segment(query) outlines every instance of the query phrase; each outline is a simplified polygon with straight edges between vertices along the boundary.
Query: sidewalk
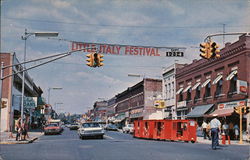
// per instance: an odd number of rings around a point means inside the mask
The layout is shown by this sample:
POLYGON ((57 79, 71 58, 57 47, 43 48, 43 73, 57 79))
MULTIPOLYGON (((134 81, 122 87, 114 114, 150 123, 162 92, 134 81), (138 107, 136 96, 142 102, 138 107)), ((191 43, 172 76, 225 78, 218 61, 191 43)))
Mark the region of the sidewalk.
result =
POLYGON ((30 130, 32 131, 28 132, 29 138, 26 140, 20 141, 16 141, 16 135, 15 133, 13 134, 14 138, 10 138, 9 136, 10 132, 0 132, 0 144, 26 144, 31 143, 38 139, 39 137, 43 135, 43 134, 44 133, 39 130, 30 130))
MULTIPOLYGON (((211 140, 205 139, 202 137, 197 137, 197 142, 195 143, 199 143, 210 144, 212 143, 211 140)), ((232 143, 230 145, 250 145, 250 143, 246 141, 243 141, 243 144, 239 144, 239 141, 237 140, 231 140, 230 142, 232 143)), ((219 141, 220 146, 221 145, 223 145, 222 142, 221 138, 219 141)), ((225 145, 229 145, 228 142, 227 140, 225 145)))

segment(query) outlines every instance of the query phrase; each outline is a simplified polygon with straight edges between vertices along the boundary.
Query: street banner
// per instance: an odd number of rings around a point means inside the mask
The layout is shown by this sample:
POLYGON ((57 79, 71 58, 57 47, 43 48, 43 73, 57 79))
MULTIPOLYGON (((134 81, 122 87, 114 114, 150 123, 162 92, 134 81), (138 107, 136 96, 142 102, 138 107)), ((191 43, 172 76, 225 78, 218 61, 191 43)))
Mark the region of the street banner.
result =
POLYGON ((77 42, 71 42, 71 51, 83 49, 83 52, 95 52, 103 54, 112 55, 125 55, 136 56, 140 56, 165 57, 182 57, 184 56, 184 52, 186 48, 182 47, 163 47, 143 46, 133 46, 129 45, 109 44, 93 43, 77 42))

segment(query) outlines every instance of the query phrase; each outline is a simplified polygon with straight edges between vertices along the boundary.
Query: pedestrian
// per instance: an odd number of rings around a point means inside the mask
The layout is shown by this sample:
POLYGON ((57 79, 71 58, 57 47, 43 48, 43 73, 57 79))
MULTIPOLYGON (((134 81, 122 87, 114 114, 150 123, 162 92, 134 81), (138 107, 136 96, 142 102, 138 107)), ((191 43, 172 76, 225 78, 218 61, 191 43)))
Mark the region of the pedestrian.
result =
POLYGON ((24 127, 26 132, 26 138, 29 138, 28 132, 29 128, 29 116, 26 116, 24 127))
POLYGON ((21 127, 22 129, 21 124, 21 117, 20 115, 18 119, 15 123, 15 128, 17 133, 16 136, 16 141, 19 141, 21 136, 21 127))
POLYGON ((213 114, 213 118, 210 123, 211 130, 212 144, 212 149, 214 150, 218 149, 216 147, 220 144, 218 143, 219 139, 219 133, 221 125, 220 121, 217 119, 217 114, 213 114))
POLYGON ((208 123, 207 125, 206 121, 203 121, 202 126, 202 128, 204 139, 207 139, 207 136, 209 139, 208 131, 207 133, 207 129, 208 123))
POLYGON ((25 125, 25 123, 23 123, 22 126, 22 140, 26 140, 27 135, 27 131, 25 125))
POLYGON ((235 140, 238 140, 239 134, 239 128, 237 124, 235 124, 233 130, 234 128, 235 140))
POLYGON ((247 141, 250 142, 250 122, 247 127, 247 141))
POLYGON ((228 141, 228 144, 230 144, 230 140, 229 131, 229 126, 226 121, 225 121, 223 125, 222 126, 222 133, 228 141))

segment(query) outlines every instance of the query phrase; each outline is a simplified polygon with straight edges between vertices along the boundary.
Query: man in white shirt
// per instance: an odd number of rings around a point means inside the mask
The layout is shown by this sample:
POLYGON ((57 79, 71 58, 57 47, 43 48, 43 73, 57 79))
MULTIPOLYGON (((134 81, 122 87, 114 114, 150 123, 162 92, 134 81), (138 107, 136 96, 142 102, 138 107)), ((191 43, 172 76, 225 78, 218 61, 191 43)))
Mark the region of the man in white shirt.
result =
POLYGON ((206 139, 206 137, 209 137, 207 133, 207 123, 204 121, 203 120, 202 127, 202 128, 204 139, 206 139))
POLYGON ((212 149, 215 150, 216 150, 216 146, 218 145, 219 137, 218 133, 219 133, 221 127, 221 123, 220 122, 217 118, 217 115, 215 114, 214 113, 213 118, 210 123, 211 130, 212 144, 212 149))

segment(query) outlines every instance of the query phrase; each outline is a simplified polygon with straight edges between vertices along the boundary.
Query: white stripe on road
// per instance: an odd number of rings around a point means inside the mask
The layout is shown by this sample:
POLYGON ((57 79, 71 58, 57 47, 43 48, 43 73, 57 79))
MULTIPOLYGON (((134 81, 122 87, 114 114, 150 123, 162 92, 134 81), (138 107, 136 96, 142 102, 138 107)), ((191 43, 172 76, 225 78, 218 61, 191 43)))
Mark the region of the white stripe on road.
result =
POLYGON ((114 140, 113 139, 115 138, 105 135, 104 136, 106 138, 114 140))

